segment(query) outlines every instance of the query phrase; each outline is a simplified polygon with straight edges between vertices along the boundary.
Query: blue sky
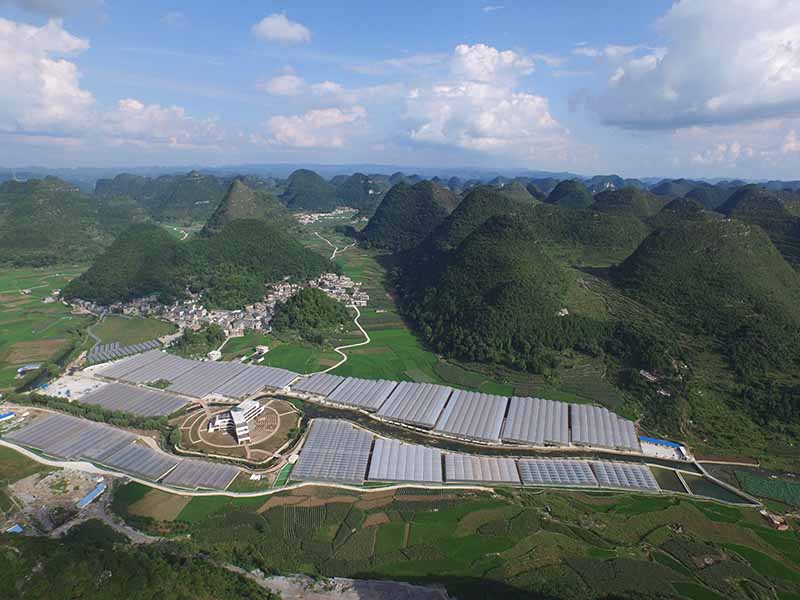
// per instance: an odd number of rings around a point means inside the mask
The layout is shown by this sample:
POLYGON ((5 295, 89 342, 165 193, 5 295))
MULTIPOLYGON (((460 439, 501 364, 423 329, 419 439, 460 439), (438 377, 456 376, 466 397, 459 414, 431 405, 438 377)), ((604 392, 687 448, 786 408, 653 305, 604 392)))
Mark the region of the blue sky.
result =
POLYGON ((792 0, 718 0, 574 2, 515 1, 479 2, 161 2, 110 0, 0 0, 0 135, 0 165, 109 166, 268 163, 372 163, 450 167, 471 166, 565 170, 586 174, 615 172, 627 176, 706 176, 800 179, 800 3, 792 0))

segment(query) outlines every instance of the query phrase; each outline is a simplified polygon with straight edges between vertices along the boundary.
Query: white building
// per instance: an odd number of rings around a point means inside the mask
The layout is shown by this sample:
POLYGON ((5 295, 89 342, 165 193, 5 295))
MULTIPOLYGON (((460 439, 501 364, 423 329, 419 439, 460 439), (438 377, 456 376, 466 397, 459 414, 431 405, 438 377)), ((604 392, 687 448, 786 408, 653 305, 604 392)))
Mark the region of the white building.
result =
POLYGON ((264 412, 265 408, 261 404, 254 400, 246 400, 227 412, 219 414, 213 420, 208 422, 208 431, 211 433, 222 430, 227 430, 234 434, 239 445, 245 444, 250 442, 249 427, 248 422, 264 412))

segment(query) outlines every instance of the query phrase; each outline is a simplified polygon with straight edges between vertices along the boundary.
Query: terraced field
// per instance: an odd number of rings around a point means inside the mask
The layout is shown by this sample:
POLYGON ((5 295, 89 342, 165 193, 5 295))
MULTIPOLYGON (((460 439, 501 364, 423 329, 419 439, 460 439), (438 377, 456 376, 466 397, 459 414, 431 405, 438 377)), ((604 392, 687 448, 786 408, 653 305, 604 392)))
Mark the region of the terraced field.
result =
POLYGON ((82 347, 86 342, 85 328, 92 322, 93 317, 72 315, 68 307, 59 302, 43 303, 43 299, 62 287, 83 270, 78 267, 65 267, 61 269, 9 269, 0 271, 0 392, 10 390, 21 383, 16 378, 16 368, 25 364, 56 361, 67 355, 75 348, 82 347))
MULTIPOLYGON (((756 511, 679 498, 613 494, 609 492, 506 491, 494 496, 488 494, 408 489, 361 494, 326 488, 303 488, 263 499, 194 498, 175 517, 163 522, 150 521, 152 528, 190 534, 199 550, 217 556, 248 556, 254 567, 269 570, 444 583, 459 598, 525 598, 535 595, 564 598, 589 598, 609 595, 655 597, 671 588, 675 596, 687 598, 746 597, 749 590, 768 597, 790 598, 800 590, 800 557, 797 533, 770 530, 756 511)), ((136 505, 146 504, 137 496, 136 505)))

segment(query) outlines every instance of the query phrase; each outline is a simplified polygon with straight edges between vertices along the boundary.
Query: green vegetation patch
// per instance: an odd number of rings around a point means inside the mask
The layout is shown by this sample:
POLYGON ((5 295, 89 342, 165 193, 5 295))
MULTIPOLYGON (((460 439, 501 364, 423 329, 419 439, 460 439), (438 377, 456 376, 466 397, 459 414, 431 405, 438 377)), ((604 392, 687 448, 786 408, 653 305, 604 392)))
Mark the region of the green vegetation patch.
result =
POLYGON ((177 328, 173 324, 156 319, 110 315, 92 327, 91 332, 104 343, 118 342, 122 345, 132 345, 155 339, 175 332, 177 328))
POLYGON ((34 474, 51 470, 51 469, 31 459, 16 451, 6 447, 0 447, 0 484, 9 484, 34 474))
POLYGON ((746 470, 740 469, 735 472, 736 478, 744 491, 755 496, 776 500, 792 506, 800 506, 800 483, 787 481, 787 480, 775 477, 763 477, 746 470))
POLYGON ((749 547, 737 544, 727 544, 725 547, 735 552, 745 559, 760 574, 769 579, 778 578, 796 583, 800 583, 800 572, 791 569, 779 561, 759 551, 749 547))

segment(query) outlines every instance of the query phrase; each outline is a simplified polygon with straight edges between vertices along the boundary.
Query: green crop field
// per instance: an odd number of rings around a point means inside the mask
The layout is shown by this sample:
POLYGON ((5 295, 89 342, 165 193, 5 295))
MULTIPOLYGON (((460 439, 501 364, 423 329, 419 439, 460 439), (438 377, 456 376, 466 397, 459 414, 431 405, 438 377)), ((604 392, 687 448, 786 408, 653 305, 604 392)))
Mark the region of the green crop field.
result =
POLYGON ((740 469, 735 472, 736 478, 744 491, 755 496, 775 500, 791 506, 800 506, 800 482, 792 482, 785 479, 763 477, 746 470, 740 469))
POLYGON ((4 447, 0 447, 0 485, 5 485, 17 481, 35 473, 47 471, 50 469, 12 449, 4 447))
POLYGON ((72 315, 68 307, 59 302, 43 303, 45 298, 64 285, 82 270, 77 267, 42 269, 12 269, 0 270, 0 391, 13 389, 20 383, 16 378, 16 368, 25 364, 53 361, 67 354, 74 348, 83 346, 86 338, 85 329, 93 320, 92 316, 72 315))
POLYGON ((751 585, 769 585, 781 599, 800 592, 797 533, 770 530, 756 511, 681 498, 556 491, 503 491, 499 496, 477 493, 407 489, 393 493, 359 494, 323 488, 303 488, 266 498, 234 500, 220 497, 193 498, 171 526, 175 535, 190 534, 194 550, 228 561, 247 556, 248 566, 268 572, 348 576, 445 584, 450 594, 466 599, 553 597, 568 599, 604 597, 659 597, 665 593, 691 600, 746 597, 751 585), (713 557, 714 567, 707 567, 703 559, 713 557))
POLYGON ((156 319, 111 315, 103 319, 91 328, 91 332, 104 343, 118 342, 122 345, 131 345, 155 339, 159 337, 173 333, 177 331, 177 327, 170 323, 156 319))

